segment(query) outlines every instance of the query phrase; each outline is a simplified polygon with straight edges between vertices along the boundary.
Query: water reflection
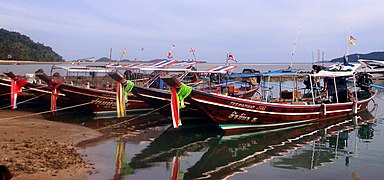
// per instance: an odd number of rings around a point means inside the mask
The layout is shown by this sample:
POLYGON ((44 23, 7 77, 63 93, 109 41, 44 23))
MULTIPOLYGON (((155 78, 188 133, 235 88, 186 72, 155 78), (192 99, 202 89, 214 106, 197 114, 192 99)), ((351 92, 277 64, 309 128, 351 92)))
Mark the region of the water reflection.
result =
POLYGON ((152 166, 159 162, 168 162, 172 161, 175 157, 184 156, 188 156, 192 152, 200 152, 206 150, 217 142, 221 136, 222 132, 217 129, 206 127, 193 128, 189 129, 184 129, 176 130, 171 127, 162 134, 152 142, 150 143, 148 147, 141 151, 141 153, 135 155, 129 164, 132 168, 136 169, 147 168, 152 166))
POLYGON ((125 147, 126 143, 122 140, 121 139, 117 141, 117 143, 115 157, 116 164, 115 165, 115 170, 114 179, 121 179, 122 176, 124 176, 132 174, 132 169, 129 165, 127 161, 127 157, 128 158, 125 152, 125 147))
POLYGON ((127 167, 132 168, 126 175, 131 173, 135 174, 139 169, 144 169, 159 166, 159 163, 165 163, 167 172, 171 179, 220 179, 229 177, 237 173, 246 172, 246 168, 253 167, 268 161, 271 166, 277 168, 310 170, 315 169, 328 163, 332 163, 341 157, 345 157, 345 165, 349 166, 351 157, 358 154, 356 147, 357 143, 348 144, 348 139, 353 138, 362 140, 368 143, 373 137, 373 130, 372 125, 374 118, 370 113, 365 111, 360 113, 356 116, 347 118, 340 118, 326 119, 320 122, 309 125, 292 128, 273 131, 253 133, 226 135, 216 129, 210 128, 172 129, 168 129, 139 153, 135 154, 127 165, 127 167), (186 158, 193 156, 198 159, 193 163, 184 163, 183 170, 179 167, 186 158), (357 129, 355 137, 350 137, 350 133, 357 129))

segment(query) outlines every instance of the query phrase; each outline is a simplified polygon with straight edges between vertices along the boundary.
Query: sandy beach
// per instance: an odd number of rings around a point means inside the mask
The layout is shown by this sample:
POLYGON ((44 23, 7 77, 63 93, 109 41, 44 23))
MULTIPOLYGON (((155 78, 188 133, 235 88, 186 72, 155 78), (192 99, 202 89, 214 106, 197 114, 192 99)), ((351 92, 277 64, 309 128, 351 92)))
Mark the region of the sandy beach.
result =
POLYGON ((95 130, 78 125, 44 120, 41 115, 31 116, 26 116, 32 112, 11 111, 0 111, 0 164, 5 166, 10 170, 13 175, 13 179, 87 179, 88 175, 92 172, 92 163, 85 161, 76 145, 77 143, 98 137, 102 134, 95 130))

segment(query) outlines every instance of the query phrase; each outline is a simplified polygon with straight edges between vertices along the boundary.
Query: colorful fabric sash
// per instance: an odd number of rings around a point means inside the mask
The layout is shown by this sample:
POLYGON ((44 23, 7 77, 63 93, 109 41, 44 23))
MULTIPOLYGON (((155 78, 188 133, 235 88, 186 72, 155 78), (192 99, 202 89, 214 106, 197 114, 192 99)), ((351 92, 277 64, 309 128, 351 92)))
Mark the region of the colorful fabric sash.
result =
POLYGON ((192 90, 192 87, 190 87, 184 84, 184 83, 180 83, 182 84, 178 87, 179 89, 177 92, 176 87, 171 87, 171 107, 173 126, 175 128, 177 128, 182 125, 180 117, 180 110, 181 108, 185 108, 184 101, 185 98, 188 97, 192 90))
POLYGON ((26 83, 26 81, 25 80, 18 77, 14 77, 16 78, 11 79, 11 102, 12 110, 16 109, 17 107, 17 98, 21 93, 21 89, 26 83))

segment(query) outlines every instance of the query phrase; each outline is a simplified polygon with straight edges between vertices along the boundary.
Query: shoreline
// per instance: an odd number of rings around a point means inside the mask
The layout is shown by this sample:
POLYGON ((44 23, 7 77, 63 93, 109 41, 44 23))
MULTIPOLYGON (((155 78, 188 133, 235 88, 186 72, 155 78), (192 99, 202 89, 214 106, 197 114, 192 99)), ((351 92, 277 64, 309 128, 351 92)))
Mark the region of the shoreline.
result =
POLYGON ((76 145, 80 142, 100 137, 103 134, 96 130, 75 124, 46 120, 41 115, 31 116, 25 116, 34 112, 20 111, 0 110, 0 164, 4 165, 10 170, 13 175, 13 179, 49 179, 53 178, 62 179, 87 179, 92 170, 92 164, 88 162, 83 156, 88 156, 76 145), (10 117, 20 117, 13 119, 10 117))

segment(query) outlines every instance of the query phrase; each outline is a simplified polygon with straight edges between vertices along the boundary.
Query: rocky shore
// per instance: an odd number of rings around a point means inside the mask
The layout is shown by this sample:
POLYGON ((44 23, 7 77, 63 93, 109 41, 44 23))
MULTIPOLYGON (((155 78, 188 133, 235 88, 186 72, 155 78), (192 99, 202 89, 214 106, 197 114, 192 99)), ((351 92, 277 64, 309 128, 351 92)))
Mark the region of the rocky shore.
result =
POLYGON ((5 165, 13 175, 13 179, 87 179, 88 175, 92 172, 92 164, 85 161, 76 145, 77 143, 97 137, 101 135, 98 131, 74 124, 70 124, 44 120, 40 115, 34 116, 27 116, 32 112, 26 112, 5 110, 0 112, 0 165, 5 165))

